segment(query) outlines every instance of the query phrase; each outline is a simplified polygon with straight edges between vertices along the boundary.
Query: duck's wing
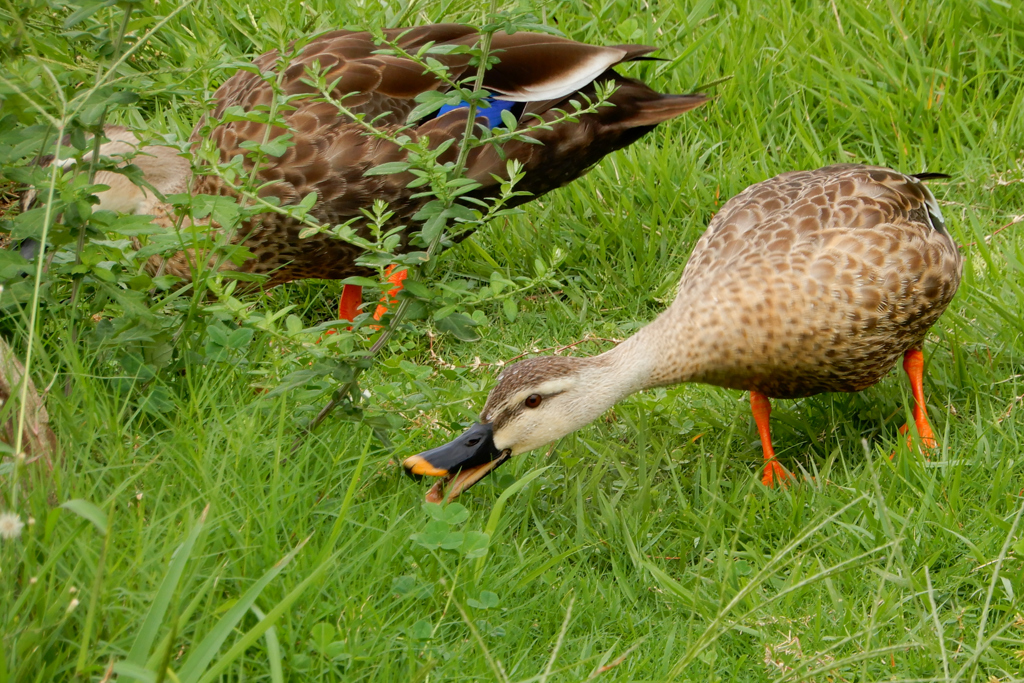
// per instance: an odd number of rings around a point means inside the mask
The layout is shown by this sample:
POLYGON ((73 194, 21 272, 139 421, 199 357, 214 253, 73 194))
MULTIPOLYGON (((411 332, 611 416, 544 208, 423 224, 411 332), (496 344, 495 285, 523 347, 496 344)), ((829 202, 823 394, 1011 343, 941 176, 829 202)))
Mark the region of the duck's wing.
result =
MULTIPOLYGON (((403 126, 418 94, 446 86, 407 58, 376 53, 382 49, 367 32, 335 31, 313 39, 290 58, 278 85, 285 96, 292 97, 285 117, 294 145, 281 157, 269 160, 262 179, 277 181, 277 186, 264 190, 288 203, 315 189, 323 202, 343 198, 339 211, 366 206, 367 197, 389 200, 410 178, 395 176, 375 179, 360 187, 366 169, 400 157, 393 145, 369 138, 331 103, 320 101, 306 73, 316 65, 333 86, 332 95, 353 113, 363 115, 380 127, 403 126)), ((469 161, 468 175, 486 186, 496 186, 495 174, 503 175, 508 157, 522 160, 528 174, 539 169, 546 176, 521 187, 536 195, 573 180, 610 151, 626 146, 659 123, 706 102, 703 96, 662 96, 640 82, 618 76, 610 67, 649 54, 653 48, 640 45, 594 46, 544 34, 518 32, 512 35, 496 33, 491 47, 501 60, 486 73, 484 87, 498 98, 523 103, 523 126, 558 117, 556 110, 581 94, 594 98, 594 80, 612 80, 618 87, 609 105, 597 112, 531 135, 546 147, 514 141, 501 151, 482 147, 469 161)), ((231 108, 240 107, 246 112, 272 105, 273 86, 251 70, 240 70, 217 90, 214 119, 222 120, 231 108)), ((454 24, 442 24, 408 29, 389 29, 384 36, 411 53, 427 44, 472 45, 480 39, 474 28, 454 24)), ((215 127, 210 134, 224 162, 244 152, 246 143, 262 143, 266 135, 265 124, 251 121, 227 121, 215 127)), ((433 145, 463 134, 467 110, 456 110, 421 123, 409 131, 412 137, 429 135, 433 145)), ((469 58, 466 54, 431 55, 446 66, 455 78, 468 76, 469 58)), ((263 75, 275 71, 280 54, 273 50, 255 60, 254 65, 263 75)), ((269 134, 272 140, 286 131, 277 127, 269 134)))
MULTIPOLYGON (((945 220, 935 198, 919 178, 885 168, 853 164, 840 164, 809 171, 788 172, 751 186, 728 201, 712 220, 706 232, 697 243, 683 280, 717 269, 727 270, 740 261, 752 261, 760 256, 784 258, 807 245, 815 255, 866 258, 873 264, 902 267, 923 277, 932 275, 921 262, 941 264, 948 271, 934 274, 954 284, 959 281, 960 255, 946 227, 945 220)), ((922 174, 928 179, 942 174, 922 174)))
POLYGON ((708 338, 704 352, 708 382, 761 391, 775 397, 793 397, 827 391, 853 391, 872 385, 910 348, 916 348, 950 302, 959 284, 963 259, 950 236, 935 198, 919 179, 888 169, 857 165, 842 165, 781 175, 750 187, 725 204, 696 246, 681 281, 678 304, 708 338))
MULTIPOLYGON (((449 86, 406 57, 385 54, 368 32, 337 31, 322 35, 297 48, 279 73, 280 54, 274 50, 256 59, 253 69, 240 70, 218 89, 213 117, 219 122, 208 134, 224 163, 241 154, 248 170, 253 166, 245 150, 288 133, 293 144, 279 156, 265 156, 260 168, 261 194, 289 205, 314 191, 319 199, 311 214, 321 222, 336 224, 358 216, 377 199, 387 202, 394 213, 393 223, 408 225, 425 200, 406 187, 414 177, 409 173, 366 176, 368 169, 405 159, 405 152, 390 141, 367 134, 366 128, 322 98, 310 82, 308 70, 319 70, 332 89, 331 97, 376 127, 404 134, 414 141, 427 137, 432 148, 464 136, 468 111, 465 107, 408 122, 417 94, 449 86), (247 112, 271 108, 275 86, 288 99, 283 115, 287 126, 268 131, 261 121, 228 120, 234 108, 247 112)), ((512 200, 517 205, 578 178, 606 154, 630 144, 659 123, 705 103, 704 96, 661 95, 639 81, 620 76, 611 68, 625 61, 644 58, 653 48, 637 45, 598 47, 548 35, 521 32, 511 35, 495 33, 491 48, 501 60, 486 72, 484 87, 496 99, 513 103, 521 129, 542 121, 550 127, 529 132, 536 142, 508 141, 499 149, 492 145, 476 148, 467 159, 466 175, 480 184, 473 196, 484 199, 496 194, 510 158, 522 162, 526 175, 516 189, 529 194, 512 200), (617 87, 607 107, 564 121, 561 110, 571 110, 570 101, 596 97, 595 82, 611 81, 617 87)), ((331 239, 317 245, 296 239, 298 229, 279 218, 267 217, 248 243, 267 263, 249 266, 262 272, 290 261, 290 270, 278 270, 276 283, 299 277, 342 277, 363 271, 352 266, 358 252, 331 239)), ((476 30, 451 23, 407 29, 389 29, 384 36, 411 54, 427 45, 473 45, 480 39, 476 30)), ((453 79, 470 78, 477 73, 467 54, 431 54, 448 68, 453 79)), ((220 195, 226 191, 220 178, 200 175, 194 187, 195 192, 220 195)), ((451 145, 439 161, 453 161, 458 154, 457 145, 451 145)), ((205 127, 201 122, 192 136, 197 143, 205 127)))

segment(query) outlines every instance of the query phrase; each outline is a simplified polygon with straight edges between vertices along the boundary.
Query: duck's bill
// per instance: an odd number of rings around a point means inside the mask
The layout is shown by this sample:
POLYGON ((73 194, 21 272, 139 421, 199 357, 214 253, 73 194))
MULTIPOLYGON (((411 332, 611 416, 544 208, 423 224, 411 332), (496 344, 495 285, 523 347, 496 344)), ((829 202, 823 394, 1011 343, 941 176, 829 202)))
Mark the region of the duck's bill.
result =
POLYGON ((493 431, 490 424, 476 424, 462 435, 445 445, 407 458, 403 463, 406 473, 413 477, 432 476, 442 478, 430 490, 425 497, 428 502, 452 501, 512 456, 510 450, 499 451, 493 443, 493 431))
POLYGON ((507 455, 500 456, 497 460, 451 474, 436 482, 427 493, 425 498, 428 502, 439 503, 443 501, 452 502, 465 491, 481 480, 510 457, 510 453, 506 450, 507 455))

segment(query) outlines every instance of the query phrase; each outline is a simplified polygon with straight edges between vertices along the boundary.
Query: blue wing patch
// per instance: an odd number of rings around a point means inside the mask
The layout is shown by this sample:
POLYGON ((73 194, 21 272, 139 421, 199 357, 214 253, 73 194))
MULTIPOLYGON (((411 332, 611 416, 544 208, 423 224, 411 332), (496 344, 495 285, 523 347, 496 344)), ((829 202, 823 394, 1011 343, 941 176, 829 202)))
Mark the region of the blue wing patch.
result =
MULTIPOLYGON (((501 112, 511 110, 516 103, 510 101, 498 100, 488 97, 485 101, 487 106, 478 108, 476 116, 485 118, 489 128, 494 128, 503 125, 501 118, 501 112)), ((461 102, 456 105, 443 105, 436 115, 441 116, 453 110, 469 107, 467 102, 461 102)))

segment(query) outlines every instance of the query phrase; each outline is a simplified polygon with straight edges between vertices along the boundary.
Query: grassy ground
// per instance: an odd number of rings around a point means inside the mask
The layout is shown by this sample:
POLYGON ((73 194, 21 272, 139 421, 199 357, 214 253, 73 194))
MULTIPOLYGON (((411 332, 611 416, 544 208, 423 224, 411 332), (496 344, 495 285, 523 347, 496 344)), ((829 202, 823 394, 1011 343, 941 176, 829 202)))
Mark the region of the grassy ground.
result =
MULTIPOLYGON (((586 178, 529 206, 526 215, 482 231, 445 255, 438 277, 452 286, 490 276, 494 262, 511 278, 550 266, 558 284, 522 293, 514 323, 498 304, 481 306, 489 321, 475 344, 408 331, 364 378, 378 405, 407 421, 384 449, 366 427, 332 419, 291 454, 299 420, 320 408, 299 390, 270 398, 252 391, 253 376, 274 351, 257 334, 242 364, 190 365, 169 387, 173 410, 154 415, 141 409, 113 368, 94 364, 56 334, 35 375, 44 387, 54 372, 76 371, 69 393, 51 390, 47 402, 64 452, 52 470, 33 464, 15 511, 36 521, 15 541, 0 541, 0 680, 102 679, 115 661, 124 679, 156 680, 123 663, 167 660, 180 680, 501 680, 731 680, 1024 680, 1024 546, 1021 535, 1024 500, 1024 226, 1010 224, 1024 213, 1024 10, 1016 3, 958 0, 927 2, 649 2, 543 2, 546 21, 581 41, 654 43, 673 61, 628 67, 663 91, 688 92, 723 78, 714 103, 608 158, 586 178), (587 338, 574 353, 597 353, 654 317, 670 299, 690 249, 719 204, 748 185, 780 172, 845 160, 949 173, 951 181, 930 183, 967 258, 961 291, 926 343, 926 391, 942 450, 928 461, 908 450, 896 431, 908 413, 909 387, 896 372, 868 392, 777 403, 772 427, 783 463, 815 478, 779 491, 758 484, 759 445, 744 395, 690 385, 633 396, 593 425, 541 452, 518 458, 448 509, 422 507, 426 487, 401 477, 395 462, 443 441, 475 417, 502 359, 587 338), (73 499, 91 501, 107 518, 94 524, 57 505, 73 499)), ((382 3, 196 1, 158 31, 159 63, 139 104, 115 112, 125 123, 187 135, 195 102, 225 77, 201 67, 217 55, 251 56, 273 43, 268 37, 336 26, 478 19, 465 1, 424 3, 408 11, 382 3)), ((328 318, 338 285, 306 283, 275 290, 257 305, 279 308, 293 302, 307 322, 328 318)), ((143 0, 137 17, 163 16, 169 4, 143 0)))

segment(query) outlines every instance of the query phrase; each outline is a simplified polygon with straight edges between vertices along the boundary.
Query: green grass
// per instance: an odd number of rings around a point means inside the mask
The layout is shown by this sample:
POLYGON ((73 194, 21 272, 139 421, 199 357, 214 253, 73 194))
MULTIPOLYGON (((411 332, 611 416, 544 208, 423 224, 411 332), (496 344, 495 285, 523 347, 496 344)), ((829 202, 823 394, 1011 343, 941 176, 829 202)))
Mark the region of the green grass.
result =
MULTIPOLYGON (((145 411, 131 379, 60 335, 62 320, 43 318, 44 342, 31 370, 47 398, 62 450, 51 471, 41 461, 28 466, 17 501, 11 499, 11 467, 0 470, 0 506, 35 520, 16 541, 0 541, 0 681, 101 679, 112 664, 166 662, 184 680, 389 680, 613 681, 710 680, 949 681, 1024 680, 1024 524, 1024 224, 1005 227, 1024 212, 1024 11, 1018 3, 980 0, 690 3, 567 0, 545 6, 545 18, 571 37, 599 43, 650 42, 671 60, 627 68, 663 91, 688 92, 723 78, 714 102, 606 159, 584 179, 527 207, 525 215, 484 230, 443 256, 435 278, 449 286, 489 279, 495 261, 508 277, 534 277, 539 258, 559 284, 524 292, 511 322, 498 302, 480 307, 488 321, 477 344, 439 335, 430 347, 423 322, 397 337, 365 380, 374 407, 406 421, 384 449, 367 427, 334 418, 290 453, 301 424, 323 405, 300 389, 270 398, 251 389, 276 352, 258 333, 242 363, 187 364, 165 382, 173 410, 145 411), (744 395, 694 384, 632 396, 596 423, 542 451, 514 459, 448 511, 421 507, 426 487, 401 476, 396 461, 442 442, 475 417, 503 359, 596 336, 573 352, 597 353, 649 321, 671 300, 688 253, 719 205, 748 185, 784 171, 855 160, 953 176, 932 185, 967 260, 959 294, 926 341, 926 394, 943 449, 929 460, 908 449, 896 430, 908 415, 908 385, 896 372, 869 391, 776 403, 772 427, 782 463, 815 478, 778 491, 758 484, 760 449, 744 395), (454 531, 491 534, 487 553, 427 547, 454 531), (75 498, 90 501, 107 522, 95 524, 59 505, 75 498)), ((112 112, 112 118, 149 131, 187 136, 199 101, 225 77, 210 64, 254 55, 284 37, 336 26, 479 19, 469 2, 423 2, 406 11, 394 3, 196 1, 161 28, 136 64, 141 101, 112 112)), ((277 309, 291 303, 308 324, 329 318, 338 285, 302 282, 251 299, 255 306, 277 309)), ((38 38, 50 26, 45 5, 3 5, 8 41, 22 28, 38 38)), ((142 0, 130 30, 141 33, 174 4, 142 0)), ((46 59, 67 60, 66 44, 56 39, 46 59)))

